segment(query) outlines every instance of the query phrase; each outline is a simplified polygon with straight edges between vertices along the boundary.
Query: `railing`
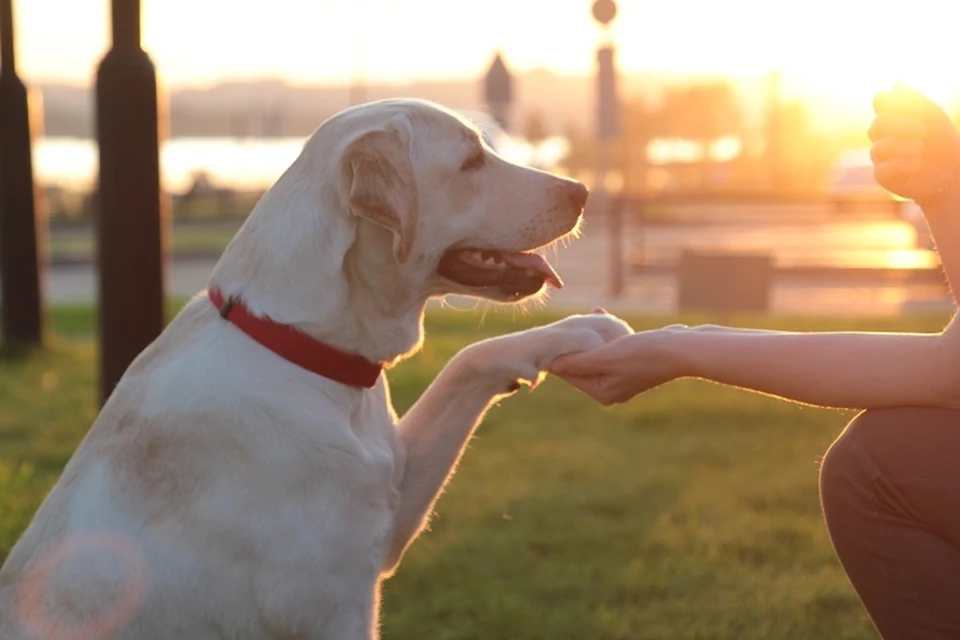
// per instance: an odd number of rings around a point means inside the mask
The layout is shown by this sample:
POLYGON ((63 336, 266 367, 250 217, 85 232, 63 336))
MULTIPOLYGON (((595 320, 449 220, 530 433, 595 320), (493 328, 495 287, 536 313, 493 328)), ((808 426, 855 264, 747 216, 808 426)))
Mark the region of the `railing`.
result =
POLYGON ((820 286, 852 281, 868 286, 883 284, 944 286, 944 279, 937 255, 924 245, 905 246, 889 241, 889 220, 902 220, 903 202, 888 198, 837 199, 818 194, 800 194, 712 192, 641 197, 621 194, 612 200, 605 216, 601 204, 596 211, 586 213, 606 218, 610 261, 610 294, 615 297, 624 296, 629 278, 665 274, 678 279, 682 289, 700 292, 706 305, 714 298, 736 306, 736 296, 753 301, 766 299, 763 290, 772 280, 802 282, 820 286), (874 247, 863 244, 859 236, 860 228, 877 230, 874 247), (741 277, 741 264, 749 273, 762 263, 766 277, 755 279, 741 277), (887 259, 894 253, 904 265, 887 259))

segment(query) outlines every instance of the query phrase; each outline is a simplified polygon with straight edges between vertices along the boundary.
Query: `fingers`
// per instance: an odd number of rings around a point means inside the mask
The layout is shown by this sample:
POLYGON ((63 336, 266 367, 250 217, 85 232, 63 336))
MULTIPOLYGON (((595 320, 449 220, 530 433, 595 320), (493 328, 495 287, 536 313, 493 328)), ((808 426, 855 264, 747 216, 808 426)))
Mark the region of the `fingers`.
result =
POLYGON ((879 115, 899 115, 923 119, 940 110, 939 106, 931 100, 922 92, 904 85, 898 85, 891 91, 884 91, 877 94, 873 102, 874 111, 879 115))
POLYGON ((888 137, 883 137, 874 142, 871 148, 871 158, 874 164, 876 165, 892 159, 909 159, 914 158, 919 159, 923 151, 923 141, 918 138, 888 137))
POLYGON ((584 358, 580 358, 581 354, 570 354, 566 355, 562 355, 553 360, 548 367, 548 372, 562 376, 571 372, 580 371, 581 366, 580 362, 584 358))
POLYGON ((562 379, 575 388, 591 397, 603 405, 607 406, 624 401, 616 393, 611 379, 603 376, 590 376, 586 377, 578 376, 562 377, 562 379))
POLYGON ((927 128, 919 118, 896 115, 878 115, 874 120, 868 132, 869 137, 873 142, 870 154, 875 170, 875 177, 882 185, 886 179, 893 181, 902 176, 920 170, 921 158, 924 148, 924 138, 927 128))
POLYGON ((548 367, 549 372, 562 376, 566 374, 580 376, 591 376, 609 372, 610 366, 605 354, 605 349, 601 347, 593 351, 563 355, 555 359, 548 367))
MULTIPOLYGON (((903 85, 897 85, 893 91, 882 91, 873 98, 873 110, 877 113, 877 120, 882 116, 898 117, 915 120, 925 125, 924 135, 928 135, 945 127, 952 129, 953 125, 943 108, 920 91, 903 85)), ((891 134, 894 135, 915 135, 912 133, 891 134)), ((883 126, 891 125, 893 121, 887 121, 883 126)))
POLYGON ((875 163, 874 170, 875 179, 881 184, 896 184, 897 181, 902 180, 903 176, 913 174, 917 172, 921 169, 921 161, 919 157, 901 157, 875 163))
POLYGON ((876 142, 886 138, 922 140, 926 134, 927 128, 919 118, 899 115, 876 115, 868 131, 868 135, 871 141, 876 142))
MULTIPOLYGON (((924 143, 922 138, 913 136, 922 125, 919 121, 888 116, 885 122, 875 129, 871 126, 871 137, 874 141, 870 153, 874 168, 875 179, 881 184, 894 184, 904 176, 918 172, 921 168, 924 143), (880 136, 876 131, 881 131, 891 135, 880 136), (901 134, 905 132, 912 137, 905 137, 901 134), (894 131, 901 133, 890 133, 894 131)), ((885 116, 878 116, 876 122, 881 120, 885 116)))
POLYGON ((889 115, 898 113, 899 109, 899 103, 893 91, 883 91, 876 94, 873 100, 873 110, 877 115, 885 114, 889 115))
POLYGON ((561 377, 564 381, 581 391, 595 398, 602 392, 602 379, 598 376, 585 377, 579 376, 571 376, 569 377, 561 377))

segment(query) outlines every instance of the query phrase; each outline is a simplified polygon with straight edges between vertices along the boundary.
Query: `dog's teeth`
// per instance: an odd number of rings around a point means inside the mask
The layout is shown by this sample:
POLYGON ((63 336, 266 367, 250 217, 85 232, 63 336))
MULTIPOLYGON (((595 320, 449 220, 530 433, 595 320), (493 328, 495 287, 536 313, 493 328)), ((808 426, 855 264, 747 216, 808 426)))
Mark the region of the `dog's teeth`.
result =
POLYGON ((483 261, 485 265, 490 266, 496 266, 497 264, 497 260, 492 256, 486 257, 483 261))

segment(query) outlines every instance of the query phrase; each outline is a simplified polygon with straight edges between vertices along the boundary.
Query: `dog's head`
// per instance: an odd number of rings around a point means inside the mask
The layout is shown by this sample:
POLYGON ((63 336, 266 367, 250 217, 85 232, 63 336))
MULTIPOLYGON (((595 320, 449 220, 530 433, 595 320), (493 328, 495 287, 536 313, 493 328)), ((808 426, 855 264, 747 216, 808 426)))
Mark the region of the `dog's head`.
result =
POLYGON ((558 275, 537 251, 576 229, 587 197, 587 189, 580 183, 506 161, 486 145, 479 131, 461 116, 432 103, 416 100, 389 100, 362 105, 346 111, 325 122, 306 145, 303 155, 338 161, 334 184, 324 186, 337 191, 339 214, 352 217, 359 226, 354 249, 356 258, 396 277, 426 295, 465 294, 501 301, 515 301, 540 293, 546 285, 562 286, 558 275))
POLYGON ((433 103, 417 100, 386 100, 350 108, 325 121, 310 137, 296 160, 259 202, 214 269, 209 285, 227 296, 240 297, 255 315, 265 315, 375 361, 389 361, 416 348, 423 338, 422 319, 426 299, 447 294, 471 295, 502 302, 514 302, 542 293, 547 285, 561 286, 559 277, 537 251, 577 229, 588 192, 580 183, 507 162, 486 145, 477 129, 462 117, 433 103))

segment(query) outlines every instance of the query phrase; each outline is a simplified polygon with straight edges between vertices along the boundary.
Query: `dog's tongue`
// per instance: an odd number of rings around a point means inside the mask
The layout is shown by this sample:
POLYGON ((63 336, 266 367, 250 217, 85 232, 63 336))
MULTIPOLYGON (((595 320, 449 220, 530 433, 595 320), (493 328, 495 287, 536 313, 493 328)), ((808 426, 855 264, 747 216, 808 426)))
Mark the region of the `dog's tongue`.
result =
POLYGON ((541 255, 534 253, 504 253, 500 256, 503 261, 509 265, 519 269, 529 269, 537 272, 543 275, 547 283, 551 286, 558 289, 563 287, 563 283, 560 277, 547 261, 541 255))

